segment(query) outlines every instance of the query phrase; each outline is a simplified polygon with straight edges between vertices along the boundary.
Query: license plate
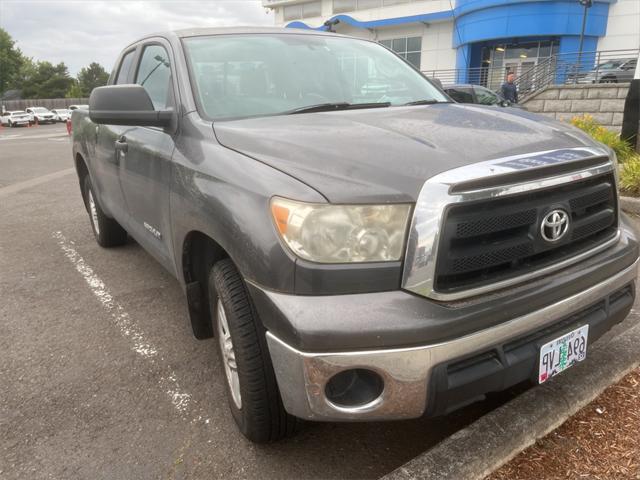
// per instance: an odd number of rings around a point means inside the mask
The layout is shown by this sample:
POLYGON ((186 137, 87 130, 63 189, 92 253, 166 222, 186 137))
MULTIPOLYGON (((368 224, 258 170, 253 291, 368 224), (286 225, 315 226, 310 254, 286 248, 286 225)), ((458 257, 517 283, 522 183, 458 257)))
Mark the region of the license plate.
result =
POLYGON ((539 371, 539 384, 543 383, 563 371, 579 362, 583 361, 586 357, 588 334, 588 325, 584 325, 542 346, 540 350, 539 371))

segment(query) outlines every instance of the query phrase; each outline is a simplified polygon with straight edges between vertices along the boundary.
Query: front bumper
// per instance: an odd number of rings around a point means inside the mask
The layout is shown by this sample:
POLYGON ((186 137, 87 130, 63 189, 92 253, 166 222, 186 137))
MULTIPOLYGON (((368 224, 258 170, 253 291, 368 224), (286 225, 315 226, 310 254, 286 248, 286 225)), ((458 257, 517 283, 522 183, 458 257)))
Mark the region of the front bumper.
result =
MULTIPOLYGON (((498 352, 499 361, 506 360, 504 345, 511 344, 530 347, 527 342, 536 344, 563 329, 586 323, 595 325, 596 335, 590 335, 590 343, 627 315, 632 303, 638 264, 637 259, 631 266, 590 287, 556 302, 494 326, 446 341, 415 347, 318 353, 301 351, 287 344, 271 332, 267 332, 267 342, 285 408, 291 414, 304 419, 331 421, 383 420, 415 418, 427 413, 442 413, 475 399, 482 391, 483 376, 472 378, 468 396, 455 390, 456 385, 446 385, 442 393, 443 366, 453 365, 492 351, 498 352), (326 395, 326 383, 337 373, 357 368, 376 372, 385 383, 381 395, 361 405, 345 407, 331 402, 326 395), (597 305, 603 305, 601 313, 593 314, 597 305), (448 396, 452 398, 451 403, 443 402, 448 396)), ((522 362, 516 362, 520 367, 514 370, 508 361, 504 365, 503 377, 496 390, 532 377, 532 363, 531 354, 522 359, 530 367, 522 369, 522 362)), ((444 380, 450 382, 445 373, 444 380)))

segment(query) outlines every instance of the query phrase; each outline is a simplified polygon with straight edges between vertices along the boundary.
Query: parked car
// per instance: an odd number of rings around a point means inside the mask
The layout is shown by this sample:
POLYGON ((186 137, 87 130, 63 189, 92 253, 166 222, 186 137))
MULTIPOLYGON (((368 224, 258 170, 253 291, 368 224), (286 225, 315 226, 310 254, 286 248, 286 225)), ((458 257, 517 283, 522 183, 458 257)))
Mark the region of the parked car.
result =
POLYGON ((188 29, 145 37, 125 47, 106 86, 92 90, 89 109, 73 113, 73 155, 81 191, 95 239, 103 248, 124 245, 131 236, 177 278, 185 292, 192 329, 197 339, 215 337, 232 415, 243 434, 256 443, 276 440, 294 432, 298 418, 321 421, 376 421, 442 415, 520 382, 542 383, 585 358, 596 339, 625 318, 634 303, 639 243, 627 219, 617 206, 615 153, 572 126, 518 109, 489 109, 454 103, 405 61, 376 42, 324 32, 269 28, 188 29), (346 59, 358 58, 357 72, 346 59))
POLYGON ((458 103, 467 103, 498 106, 505 107, 512 107, 527 110, 524 106, 506 100, 500 93, 494 92, 485 87, 471 84, 457 84, 443 87, 445 92, 458 103))
POLYGON ((54 114, 46 108, 42 107, 30 107, 25 110, 29 115, 31 124, 38 123, 42 124, 45 123, 55 123, 54 114))
POLYGON ((10 127, 21 126, 29 126, 29 115, 24 111, 4 111, 0 117, 2 125, 6 125, 10 127))
POLYGON ((621 58, 623 59, 610 60, 600 64, 586 74, 578 74, 577 83, 614 83, 629 82, 633 79, 637 62, 637 58, 621 58))
POLYGON ((62 108, 60 109, 54 109, 50 111, 54 114, 54 118, 55 122, 66 122, 70 115, 70 111, 67 109, 62 108))
POLYGON ((70 105, 68 108, 69 112, 71 112, 74 110, 78 109, 82 109, 86 110, 90 107, 87 105, 81 104, 83 105, 70 105))

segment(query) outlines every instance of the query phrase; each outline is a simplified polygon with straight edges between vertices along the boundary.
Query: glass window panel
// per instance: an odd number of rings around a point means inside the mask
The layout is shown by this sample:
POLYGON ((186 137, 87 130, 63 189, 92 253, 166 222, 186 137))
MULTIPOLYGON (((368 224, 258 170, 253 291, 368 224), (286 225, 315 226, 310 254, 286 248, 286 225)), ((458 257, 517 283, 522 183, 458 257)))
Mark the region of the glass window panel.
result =
POLYGON ((407 53, 406 55, 406 59, 417 68, 419 69, 420 67, 421 53, 419 52, 413 52, 411 53, 407 53))
POLYGON ((478 86, 474 87, 476 95, 478 104, 490 105, 494 105, 500 103, 500 99, 496 94, 485 88, 478 86))
POLYGON ((380 7, 382 5, 381 0, 357 0, 357 10, 376 8, 380 7))
POLYGON ((333 12, 338 13, 356 10, 356 0, 333 0, 333 12))
POLYGON ((116 84, 126 84, 128 81, 128 76, 134 56, 135 50, 132 50, 124 56, 119 69, 115 83, 116 84))
POLYGON ((285 6, 283 10, 284 20, 290 20, 302 18, 302 9, 301 5, 288 5, 290 6, 285 6))
POLYGON ((383 40, 379 41, 379 43, 390 49, 392 48, 392 40, 390 39, 386 40, 383 40))
POLYGON ((163 110, 170 106, 171 100, 170 80, 171 76, 169 57, 164 47, 157 45, 151 45, 144 48, 143 54, 141 59, 136 77, 136 83, 144 87, 152 101, 155 110, 163 110))
POLYGON ((303 18, 315 17, 321 15, 321 1, 315 1, 308 3, 302 4, 302 12, 303 18))
POLYGON ((444 100, 437 90, 422 76, 381 46, 371 42, 348 38, 310 35, 295 35, 291 34, 272 34, 238 35, 188 38, 184 40, 190 60, 190 68, 200 109, 207 118, 232 118, 259 115, 277 114, 322 102, 338 102, 361 103, 388 101, 395 106, 422 99, 444 100))
POLYGON ((411 37, 407 39, 407 51, 410 52, 416 52, 421 51, 421 47, 422 37, 411 37))
POLYGON ((474 103, 473 95, 471 90, 467 89, 453 88, 449 88, 444 91, 454 100, 459 103, 474 103))
POLYGON ((551 42, 541 42, 538 56, 542 58, 550 57, 551 53, 551 42))
POLYGON ((407 39, 405 38, 402 38, 398 39, 393 39, 392 42, 392 49, 396 52, 400 53, 404 53, 407 51, 406 47, 407 43, 407 39))

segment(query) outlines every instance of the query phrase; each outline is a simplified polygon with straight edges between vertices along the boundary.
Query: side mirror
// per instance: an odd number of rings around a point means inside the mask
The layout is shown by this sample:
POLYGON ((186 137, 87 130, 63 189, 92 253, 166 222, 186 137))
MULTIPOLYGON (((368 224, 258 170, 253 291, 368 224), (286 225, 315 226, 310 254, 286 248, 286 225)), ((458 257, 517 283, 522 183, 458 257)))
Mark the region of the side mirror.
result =
POLYGON ((142 86, 134 84, 97 87, 92 91, 89 101, 89 116, 93 123, 132 126, 156 126, 163 127, 170 125, 173 115, 173 110, 156 111, 147 92, 142 86))

